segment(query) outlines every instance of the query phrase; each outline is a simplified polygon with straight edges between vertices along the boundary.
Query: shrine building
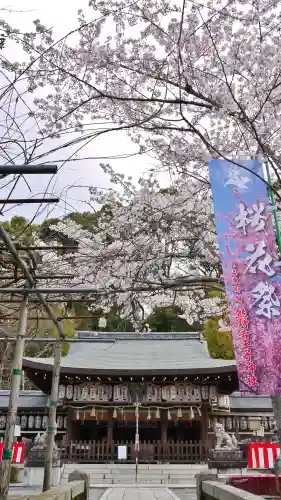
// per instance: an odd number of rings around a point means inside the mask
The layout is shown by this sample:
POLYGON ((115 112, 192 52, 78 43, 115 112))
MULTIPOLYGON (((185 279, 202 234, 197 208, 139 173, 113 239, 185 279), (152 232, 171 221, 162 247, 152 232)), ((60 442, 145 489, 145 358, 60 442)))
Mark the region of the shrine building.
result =
MULTIPOLYGON (((78 332, 77 336, 82 342, 72 343, 68 355, 62 358, 57 415, 57 432, 56 439, 60 444, 64 458, 74 462, 104 462, 117 460, 117 446, 122 445, 127 446, 127 461, 134 461, 137 452, 140 461, 196 462, 205 461, 209 449, 214 443, 214 423, 221 422, 228 433, 235 433, 240 440, 251 436, 257 431, 268 440, 274 425, 273 415, 270 398, 262 397, 242 397, 236 392, 238 385, 235 361, 211 358, 201 333, 116 333, 78 332), (88 338, 96 341, 87 342, 88 338)), ((39 391, 22 391, 19 403, 18 422, 21 426, 22 436, 31 437, 46 428, 53 364, 53 358, 25 358, 23 365, 26 374, 39 391)), ((4 432, 9 391, 0 391, 0 432, 4 432)))

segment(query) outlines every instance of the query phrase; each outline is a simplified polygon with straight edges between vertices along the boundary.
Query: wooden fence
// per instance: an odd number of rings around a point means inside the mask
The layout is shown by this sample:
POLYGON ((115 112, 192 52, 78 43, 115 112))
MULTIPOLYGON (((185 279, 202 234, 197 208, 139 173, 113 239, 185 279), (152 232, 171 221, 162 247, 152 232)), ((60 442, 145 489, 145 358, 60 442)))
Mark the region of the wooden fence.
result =
MULTIPOLYGON (((209 451, 208 446, 201 442, 183 441, 169 441, 165 443, 161 441, 141 441, 138 454, 140 463, 156 463, 160 462, 177 463, 202 463, 207 461, 209 451)), ((69 463, 101 463, 118 462, 118 446, 127 446, 127 463, 134 463, 136 458, 135 445, 133 441, 116 441, 112 442, 102 441, 71 441, 63 448, 61 448, 61 459, 69 463)))

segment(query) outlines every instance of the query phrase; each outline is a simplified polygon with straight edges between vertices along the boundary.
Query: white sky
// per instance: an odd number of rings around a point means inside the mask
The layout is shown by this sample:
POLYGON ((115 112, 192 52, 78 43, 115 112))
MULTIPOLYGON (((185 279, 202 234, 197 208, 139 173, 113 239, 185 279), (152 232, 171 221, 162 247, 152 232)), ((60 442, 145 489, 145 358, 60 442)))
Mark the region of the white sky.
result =
MULTIPOLYGON (((31 30, 33 26, 32 21, 38 18, 45 26, 53 28, 55 40, 60 38, 78 25, 76 19, 78 9, 88 10, 88 0, 12 0, 6 3, 4 0, 0 0, 0 8, 10 9, 11 13, 1 11, 1 15, 12 25, 19 28, 22 32, 31 30)), ((70 206, 66 207, 61 202, 59 208, 50 205, 40 217, 41 220, 48 217, 47 210, 53 210, 50 217, 62 215, 67 211, 71 210, 70 205, 75 209, 81 211, 89 209, 88 201, 89 195, 87 187, 77 187, 91 185, 103 187, 109 187, 108 179, 98 165, 100 161, 107 163, 107 159, 96 160, 72 162, 63 167, 55 179, 55 194, 60 195, 69 186, 77 186, 67 190, 67 201, 70 206)), ((95 140, 82 152, 81 156, 100 157, 130 154, 137 151, 137 147, 130 140, 124 132, 115 132, 95 140)), ((132 176, 135 181, 143 172, 152 167, 151 158, 137 155, 130 158, 119 160, 108 160, 117 171, 132 176)), ((14 208, 10 205, 5 207, 5 213, 0 219, 5 221, 14 215, 22 215, 30 219, 35 213, 38 205, 23 205, 14 208)), ((50 176, 26 176, 32 188, 32 195, 43 194, 50 176)), ((22 197, 29 196, 25 183, 21 181, 11 197, 22 197)), ((64 153, 54 154, 54 158, 64 159, 64 153)), ((9 47, 4 49, 3 53, 9 60, 9 47)), ((6 190, 1 189, 1 198, 5 198, 6 190)))

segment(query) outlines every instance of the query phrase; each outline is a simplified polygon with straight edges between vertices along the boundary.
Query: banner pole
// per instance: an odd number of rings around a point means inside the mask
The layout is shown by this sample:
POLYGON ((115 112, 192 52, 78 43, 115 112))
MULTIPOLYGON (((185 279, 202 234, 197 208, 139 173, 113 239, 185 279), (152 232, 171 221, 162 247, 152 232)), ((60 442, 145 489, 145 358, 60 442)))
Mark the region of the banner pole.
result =
POLYGON ((273 209, 273 213, 275 226, 279 251, 280 257, 281 255, 281 235, 280 228, 278 222, 276 205, 274 195, 272 188, 272 182, 270 174, 268 162, 266 160, 265 165, 268 183, 270 187, 269 187, 271 202, 273 209))
MULTIPOLYGON (((281 236, 280 229, 277 216, 277 210, 274 195, 272 188, 272 182, 270 174, 268 162, 266 160, 265 165, 267 177, 269 188, 271 202, 273 210, 274 221, 276 233, 279 253, 281 257, 281 236)), ((276 428, 278 433, 278 438, 280 449, 281 447, 281 395, 271 396, 273 410, 276 424, 276 428)), ((279 482, 279 475, 281 471, 281 457, 279 456, 276 460, 275 466, 275 470, 277 490, 279 493, 281 499, 281 492, 279 482)))

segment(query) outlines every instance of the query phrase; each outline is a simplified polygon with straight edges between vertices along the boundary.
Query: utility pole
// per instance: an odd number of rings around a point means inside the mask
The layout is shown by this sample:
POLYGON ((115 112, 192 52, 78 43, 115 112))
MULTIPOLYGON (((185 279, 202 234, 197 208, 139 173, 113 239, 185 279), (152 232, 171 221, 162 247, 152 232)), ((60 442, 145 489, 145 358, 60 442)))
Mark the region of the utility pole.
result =
POLYGON ((49 406, 48 424, 47 431, 47 443, 45 459, 44 470, 43 491, 49 490, 52 486, 52 472, 53 454, 55 447, 55 436, 57 428, 56 423, 56 412, 58 401, 58 396, 60 375, 61 355, 61 344, 59 339, 55 346, 54 351, 54 364, 52 376, 52 384, 50 401, 49 406))
POLYGON ((22 363, 24 351, 25 337, 27 328, 28 306, 28 294, 26 293, 21 304, 20 310, 19 327, 15 348, 12 372, 11 389, 9 399, 9 404, 6 427, 5 431, 3 457, 0 463, 0 500, 7 500, 9 490, 10 474, 11 470, 12 450, 18 405, 18 401, 22 376, 22 363))

